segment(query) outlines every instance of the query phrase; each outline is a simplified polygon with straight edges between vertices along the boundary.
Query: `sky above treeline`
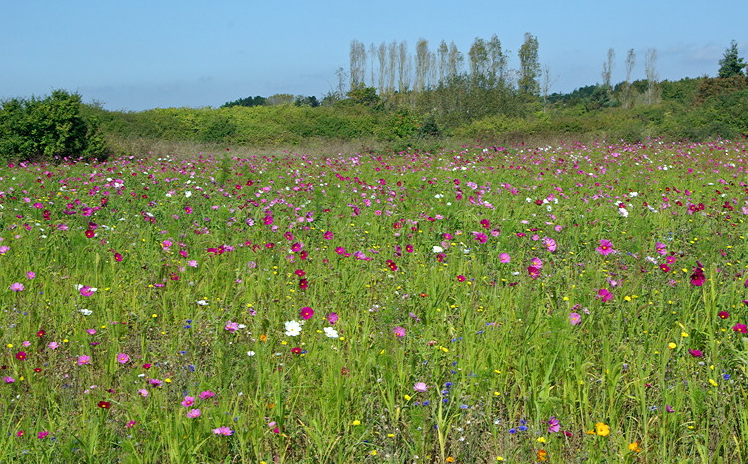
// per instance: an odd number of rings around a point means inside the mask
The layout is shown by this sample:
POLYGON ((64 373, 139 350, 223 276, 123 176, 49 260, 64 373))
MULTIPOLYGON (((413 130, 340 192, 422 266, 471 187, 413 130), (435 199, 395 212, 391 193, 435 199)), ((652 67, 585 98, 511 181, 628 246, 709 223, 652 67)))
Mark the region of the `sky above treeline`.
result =
POLYGON ((496 33, 509 57, 508 64, 513 70, 519 67, 517 53, 527 31, 538 38, 541 66, 549 68, 552 85, 550 92, 566 92, 602 81, 601 73, 609 48, 616 50, 611 82, 624 80, 627 50, 634 49, 637 57, 632 79, 645 79, 645 56, 649 48, 657 49, 656 69, 660 80, 717 75, 720 59, 733 39, 737 41, 741 57, 748 56, 748 0, 672 0, 587 1, 527 0, 433 1, 384 0, 364 2, 355 0, 318 1, 288 0, 284 2, 211 0, 200 1, 132 0, 125 2, 78 0, 63 2, 49 0, 27 1, 0 0, 3 22, 0 32, 0 99, 47 95, 56 88, 80 93, 85 102, 99 102, 108 110, 138 111, 158 107, 215 107, 239 98, 280 93, 321 97, 338 87, 337 68, 348 70, 351 39, 367 44, 406 40, 412 56, 419 38, 428 40, 430 50, 434 52, 441 41, 454 42, 465 57, 476 36, 488 40, 496 33))

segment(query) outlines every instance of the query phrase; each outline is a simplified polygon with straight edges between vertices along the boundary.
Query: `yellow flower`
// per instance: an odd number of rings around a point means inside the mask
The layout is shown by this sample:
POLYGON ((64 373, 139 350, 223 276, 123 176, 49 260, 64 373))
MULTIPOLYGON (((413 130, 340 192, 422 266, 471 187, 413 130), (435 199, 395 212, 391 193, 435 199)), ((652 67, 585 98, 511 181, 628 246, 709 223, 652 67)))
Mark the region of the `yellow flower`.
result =
POLYGON ((354 420, 353 422, 352 420, 352 425, 354 426, 358 426, 362 423, 358 420, 354 420))
POLYGON ((672 350, 673 348, 674 350, 677 346, 677 344, 673 342, 669 342, 671 343, 668 343, 667 347, 672 350))
POLYGON ((634 442, 628 445, 628 449, 633 452, 639 452, 642 450, 640 446, 639 447, 638 442, 634 442))
POLYGON ((709 382, 712 386, 717 387, 718 385, 718 384, 714 379, 710 378, 709 381, 709 382))
POLYGON ((372 456, 376 456, 377 455, 377 451, 376 450, 372 450, 369 454, 372 456))
POLYGON ((405 396, 404 394, 404 398, 406 401, 410 401, 411 400, 411 396, 406 394, 405 396))
POLYGON ((610 427, 604 423, 600 422, 599 422, 595 424, 595 434, 601 436, 605 436, 609 435, 610 431, 610 427))
POLYGON ((455 458, 451 457, 453 456, 449 456, 446 458, 446 462, 451 463, 455 462, 455 458))

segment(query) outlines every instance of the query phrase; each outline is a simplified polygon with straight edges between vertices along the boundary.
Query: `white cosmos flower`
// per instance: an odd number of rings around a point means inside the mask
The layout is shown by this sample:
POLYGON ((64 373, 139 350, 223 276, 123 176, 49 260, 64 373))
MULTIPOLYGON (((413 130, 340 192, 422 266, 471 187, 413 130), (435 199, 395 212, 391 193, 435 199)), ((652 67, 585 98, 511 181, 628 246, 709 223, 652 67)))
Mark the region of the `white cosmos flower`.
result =
POLYGON ((284 322, 285 328, 285 336, 298 336, 301 332, 302 328, 300 323, 294 320, 284 322))
POLYGON ((254 356, 255 356, 255 352, 253 351, 249 351, 248 350, 247 355, 251 357, 254 356))
POLYGON ((80 309, 79 311, 82 315, 87 316, 91 315, 92 313, 92 311, 87 309, 80 309))
POLYGON ((326 336, 330 338, 337 338, 339 337, 338 333, 334 328, 330 327, 326 327, 323 329, 326 336))
POLYGON ((442 247, 437 245, 435 246, 433 246, 432 249, 433 253, 440 253, 444 251, 442 247))

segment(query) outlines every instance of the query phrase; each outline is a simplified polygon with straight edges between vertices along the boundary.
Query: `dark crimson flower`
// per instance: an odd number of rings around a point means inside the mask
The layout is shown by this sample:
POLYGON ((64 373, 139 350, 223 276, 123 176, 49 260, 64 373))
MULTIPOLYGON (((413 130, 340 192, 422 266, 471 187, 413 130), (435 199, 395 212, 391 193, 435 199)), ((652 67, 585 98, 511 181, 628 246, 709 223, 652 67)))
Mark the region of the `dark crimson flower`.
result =
POLYGON ((296 347, 291 350, 291 352, 294 354, 300 354, 302 350, 301 349, 300 347, 296 347))
POLYGON ((27 353, 23 351, 20 351, 15 354, 15 358, 19 360, 23 361, 27 359, 27 353))
POLYGON ((692 356, 693 357, 703 357, 703 355, 702 351, 694 349, 689 349, 688 351, 692 356))
POLYGON ((307 289, 309 284, 307 279, 302 278, 299 282, 299 287, 302 291, 303 290, 307 289))
POLYGON ((458 275, 457 277, 457 281, 460 282, 464 282, 466 279, 464 275, 458 275))
POLYGON ((85 236, 88 238, 92 238, 95 236, 95 232, 93 230, 89 229, 85 231, 85 236))
POLYGON ((690 277, 691 281, 692 286, 702 286, 706 280, 704 275, 703 268, 699 267, 695 267, 693 272, 690 277))
POLYGON ((725 311, 721 311, 718 313, 718 317, 722 319, 726 319, 729 318, 729 312, 725 311))
POLYGON ((43 337, 46 333, 44 330, 40 330, 35 334, 39 337, 43 337))
POLYGON ((104 409, 108 409, 111 407, 111 403, 106 401, 102 401, 99 401, 97 405, 98 407, 104 409))

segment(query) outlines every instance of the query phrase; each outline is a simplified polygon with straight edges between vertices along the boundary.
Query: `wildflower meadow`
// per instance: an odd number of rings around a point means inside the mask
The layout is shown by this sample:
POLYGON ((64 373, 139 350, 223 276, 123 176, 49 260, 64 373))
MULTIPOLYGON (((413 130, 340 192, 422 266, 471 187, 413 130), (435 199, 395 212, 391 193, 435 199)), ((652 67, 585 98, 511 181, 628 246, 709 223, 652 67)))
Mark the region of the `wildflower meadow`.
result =
POLYGON ((315 155, 236 155, 231 151, 180 156, 120 157, 99 163, 7 164, 0 168, 0 462, 244 463, 745 462, 748 458, 748 287, 748 157, 744 140, 696 144, 649 141, 639 144, 569 144, 543 148, 466 146, 461 150, 315 155))

